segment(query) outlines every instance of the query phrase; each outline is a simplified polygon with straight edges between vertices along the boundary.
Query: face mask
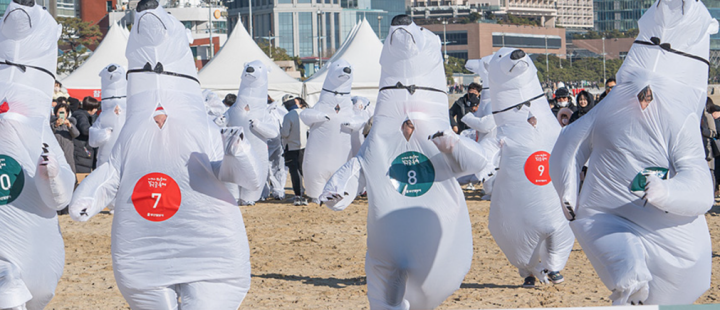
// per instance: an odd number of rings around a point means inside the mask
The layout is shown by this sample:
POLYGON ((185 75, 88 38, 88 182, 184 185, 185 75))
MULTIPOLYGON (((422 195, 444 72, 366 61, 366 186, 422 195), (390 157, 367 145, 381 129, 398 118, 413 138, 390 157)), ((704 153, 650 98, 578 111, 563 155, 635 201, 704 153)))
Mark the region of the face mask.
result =
POLYGON ((567 107, 569 105, 569 101, 557 101, 556 104, 561 107, 567 107))

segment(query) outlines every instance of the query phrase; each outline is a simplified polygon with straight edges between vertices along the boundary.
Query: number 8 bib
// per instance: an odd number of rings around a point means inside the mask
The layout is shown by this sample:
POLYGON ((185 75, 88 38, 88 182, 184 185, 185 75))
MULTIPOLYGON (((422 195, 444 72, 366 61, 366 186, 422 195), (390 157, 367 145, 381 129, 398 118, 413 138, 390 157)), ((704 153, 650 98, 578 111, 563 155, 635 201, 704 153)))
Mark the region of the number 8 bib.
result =
POLYGON ((24 185, 24 174, 21 165, 15 160, 13 158, 6 155, 0 155, 0 205, 6 205, 13 202, 19 196, 23 189, 24 185))
POLYGON ((181 202, 181 192, 176 182, 170 177, 161 173, 150 173, 140 178, 135 187, 131 199, 138 214, 149 221, 160 222, 170 219, 179 209, 181 202))
POLYGON ((404 152, 396 157, 393 161, 389 170, 388 175, 393 186, 400 194, 409 197, 417 197, 427 193, 434 183, 435 175, 434 167, 431 161, 424 155, 418 152, 404 152))

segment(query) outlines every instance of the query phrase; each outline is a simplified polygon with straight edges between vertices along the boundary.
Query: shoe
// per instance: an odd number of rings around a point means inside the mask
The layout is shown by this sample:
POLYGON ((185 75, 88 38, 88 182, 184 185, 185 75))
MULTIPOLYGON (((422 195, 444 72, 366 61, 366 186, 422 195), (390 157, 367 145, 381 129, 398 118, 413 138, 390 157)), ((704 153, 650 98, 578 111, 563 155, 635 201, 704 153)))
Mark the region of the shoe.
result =
POLYGON ((524 288, 535 288, 535 284, 536 278, 533 276, 529 276, 524 279, 524 282, 522 286, 524 288))
POLYGON ((308 199, 303 197, 302 199, 301 197, 301 205, 306 206, 308 205, 308 199))
POLYGON ((296 196, 295 197, 293 201, 293 205, 296 206, 301 206, 302 204, 302 199, 303 201, 302 197, 296 196))
POLYGON ((255 202, 253 201, 242 201, 242 199, 240 205, 243 206, 254 206, 255 204, 255 202))
POLYGON ((466 186, 466 190, 470 191, 474 191, 475 189, 474 185, 472 183, 468 183, 467 188, 466 186))
POLYGON ((564 277, 561 275, 559 271, 554 271, 547 274, 548 277, 553 284, 558 284, 563 282, 564 281, 564 277))

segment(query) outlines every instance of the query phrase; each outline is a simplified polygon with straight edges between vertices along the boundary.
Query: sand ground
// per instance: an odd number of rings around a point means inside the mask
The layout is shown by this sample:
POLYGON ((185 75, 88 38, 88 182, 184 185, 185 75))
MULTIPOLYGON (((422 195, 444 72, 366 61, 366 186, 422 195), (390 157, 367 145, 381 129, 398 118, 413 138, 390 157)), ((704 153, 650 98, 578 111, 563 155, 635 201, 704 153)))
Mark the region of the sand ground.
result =
MULTIPOLYGON (((343 212, 337 212, 313 204, 299 208, 287 202, 271 201, 241 208, 247 229, 251 250, 252 272, 252 286, 240 309, 368 309, 364 268, 366 232, 367 200, 360 198, 343 212)), ((513 308, 526 307, 608 306, 610 292, 605 288, 577 243, 563 272, 566 282, 558 285, 541 285, 535 289, 521 289, 522 281, 515 268, 510 265, 492 238, 487 228, 489 202, 480 200, 479 191, 465 191, 473 228, 474 254, 472 267, 459 290, 441 305, 440 309, 513 308)), ((64 274, 58 286, 55 297, 47 309, 130 309, 115 285, 110 254, 110 236, 112 215, 102 213, 85 223, 72 222, 68 216, 60 216, 60 225, 65 239, 66 263, 64 274)), ((713 272, 711 289, 696 303, 718 303, 720 296, 720 205, 716 205, 706 216, 713 240, 713 272)))

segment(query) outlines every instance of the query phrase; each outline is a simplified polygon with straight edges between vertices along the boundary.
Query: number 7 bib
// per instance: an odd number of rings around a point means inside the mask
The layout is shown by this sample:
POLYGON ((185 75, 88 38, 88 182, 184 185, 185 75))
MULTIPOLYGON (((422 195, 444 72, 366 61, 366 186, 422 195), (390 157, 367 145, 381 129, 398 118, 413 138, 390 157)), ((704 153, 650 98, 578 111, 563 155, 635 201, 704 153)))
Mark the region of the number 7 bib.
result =
POLYGON ((131 199, 138 214, 149 221, 160 222, 170 219, 179 209, 181 202, 181 194, 178 184, 170 177, 161 173, 150 173, 140 178, 134 188, 131 199))

